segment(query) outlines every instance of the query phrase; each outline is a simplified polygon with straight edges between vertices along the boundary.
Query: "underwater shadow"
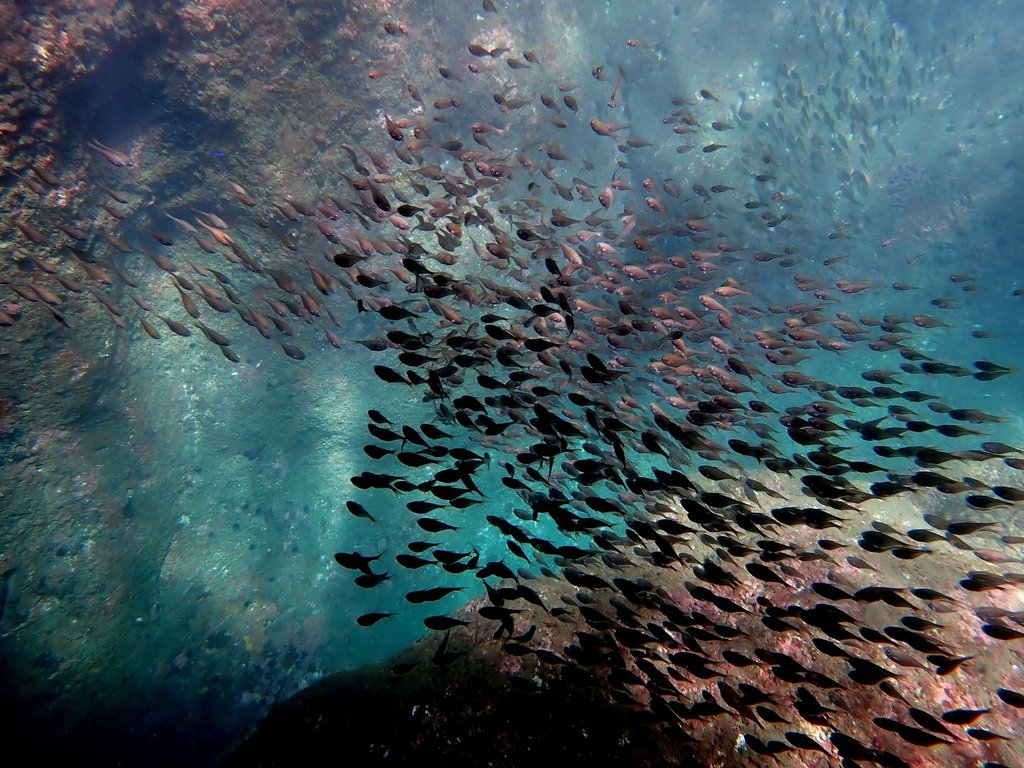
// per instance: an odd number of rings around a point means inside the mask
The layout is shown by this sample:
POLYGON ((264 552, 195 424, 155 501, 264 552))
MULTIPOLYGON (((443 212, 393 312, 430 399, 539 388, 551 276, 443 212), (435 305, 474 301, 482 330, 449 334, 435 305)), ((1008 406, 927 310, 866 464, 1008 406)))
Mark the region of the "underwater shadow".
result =
POLYGON ((543 764, 564 766, 637 765, 694 765, 678 735, 658 732, 652 712, 609 702, 599 690, 573 682, 581 674, 545 675, 541 678, 506 677, 484 663, 474 661, 446 670, 430 669, 417 678, 415 671, 400 679, 383 668, 368 668, 329 677, 275 707, 257 730, 221 764, 221 768, 337 763, 365 766, 388 765, 475 765, 532 766, 543 764))

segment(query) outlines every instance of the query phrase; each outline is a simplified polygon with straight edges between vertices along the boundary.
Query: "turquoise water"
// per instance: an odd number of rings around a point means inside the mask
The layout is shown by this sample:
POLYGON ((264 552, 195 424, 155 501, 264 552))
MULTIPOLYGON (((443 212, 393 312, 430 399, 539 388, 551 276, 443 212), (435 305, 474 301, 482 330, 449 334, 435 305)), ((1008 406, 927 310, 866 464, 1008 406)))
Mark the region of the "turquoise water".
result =
MULTIPOLYGON (((1022 90, 1020 21, 1014 4, 992 4, 984 14, 942 3, 503 3, 495 14, 472 2, 277 5, 200 0, 175 7, 60 8, 15 9, 7 65, 39 93, 40 106, 19 107, 10 163, 29 180, 33 163, 54 171, 61 185, 36 192, 12 172, 5 177, 4 289, 46 274, 28 255, 52 261, 117 304, 114 318, 89 293, 61 289, 60 325, 43 304, 3 291, 20 310, 2 331, 0 573, 0 650, 6 724, 40 751, 106 764, 111 741, 122 764, 214 764, 275 704, 326 675, 388 660, 424 634, 423 617, 453 611, 484 592, 475 575, 404 569, 392 559, 411 541, 427 540, 540 576, 558 571, 556 557, 517 560, 487 516, 499 516, 560 544, 583 546, 586 537, 567 537, 549 520, 523 520, 526 501, 501 483, 507 463, 536 440, 516 429, 492 441, 442 415, 425 388, 382 383, 373 365, 403 369, 393 348, 376 354, 356 341, 381 338, 390 327, 441 336, 453 330, 383 265, 399 267, 398 257, 373 256, 390 287, 314 292, 309 263, 342 276, 329 257, 341 248, 357 251, 357 237, 410 238, 447 259, 435 231, 364 225, 352 213, 316 218, 344 243, 333 243, 302 214, 283 216, 281 201, 360 201, 348 182, 359 175, 342 145, 358 146, 358 160, 417 205, 446 193, 416 169, 440 162, 448 174, 467 174, 455 152, 429 145, 409 164, 394 155, 383 117, 417 119, 434 142, 458 141, 510 167, 503 187, 479 189, 477 201, 513 239, 519 226, 550 229, 560 239, 583 228, 623 230, 630 212, 641 216, 636 232, 667 258, 706 248, 671 231, 697 221, 737 248, 735 261, 711 260, 748 295, 734 301, 761 307, 823 301, 795 287, 811 274, 831 300, 821 311, 855 318, 926 314, 942 327, 903 322, 916 351, 973 371, 974 360, 1020 365, 1021 297, 1019 187, 1022 90), (474 475, 480 505, 435 514, 459 530, 427 534, 404 508, 413 495, 354 488, 349 479, 365 471, 394 473, 420 485, 440 468, 369 459, 366 410, 377 409, 399 426, 431 423, 458 436, 448 443, 492 456, 474 475), (198 302, 202 321, 230 338, 234 364, 192 323, 169 276, 143 254, 167 254, 184 276, 274 314, 265 297, 289 298, 275 281, 229 260, 224 242, 209 253, 166 215, 223 232, 260 263, 301 281, 323 310, 307 322, 294 312, 266 339, 232 307, 224 313, 198 302), (333 558, 338 551, 378 554, 390 580, 361 589, 333 558), (422 317, 410 325, 358 310, 353 296, 404 302, 422 317), (129 278, 97 283, 69 256, 68 243, 129 278), (614 178, 629 184, 607 211, 572 187, 581 178, 596 197, 614 178), (464 587, 440 602, 411 607, 402 595, 441 584, 464 587), (94 139, 129 156, 122 168, 87 144, 94 139), (593 117, 630 126, 609 138, 591 129, 593 117), (355 617, 378 611, 398 614, 370 629, 357 626, 355 617), (467 53, 473 43, 513 49, 504 58, 467 53), (125 255, 93 232, 116 232, 134 251, 125 255), (564 228, 547 224, 553 208, 581 221, 564 228), (89 241, 69 240, 57 223, 86 228, 89 241), (348 514, 347 500, 363 503, 377 523, 348 514), (229 275, 230 283, 192 272, 188 262, 229 275), (14 222, 31 223, 48 241, 35 244, 14 222), (157 315, 189 325, 191 336, 177 336, 157 315), (375 168, 365 149, 388 154, 391 169, 375 168), (246 206, 228 182, 240 183, 257 204, 246 206), (840 281, 868 283, 863 291, 844 293, 840 281), (659 218, 645 199, 654 194, 667 212, 659 218), (150 320, 161 338, 150 339, 138 318, 150 320), (619 146, 627 134, 653 146, 619 146), (301 348, 304 359, 293 359, 281 342, 301 348)), ((900 373, 901 386, 938 394, 952 405, 1006 417, 978 438, 1021 445, 1020 380, 900 373)), ((475 249, 496 236, 470 217, 446 270, 526 292, 548 276, 541 257, 498 271, 475 249)), ((856 343, 849 352, 808 348, 800 372, 837 385, 870 387, 865 370, 898 370, 904 358, 856 343)), ((643 411, 659 398, 650 349, 620 352, 636 366, 609 391, 636 397, 643 411)), ((677 287, 677 273, 625 284, 644 294, 633 304, 655 306, 655 284, 698 312, 697 291, 677 287)), ((726 345, 757 351, 754 332, 779 321, 767 314, 717 329, 726 345)), ((616 354, 579 312, 580 343, 606 360, 616 354)), ((872 446, 852 432, 836 438, 852 459, 873 460, 872 446)), ((608 262, 646 263, 647 255, 628 236, 608 262)), ((474 382, 482 370, 468 369, 450 394, 495 395, 474 382)), ((694 468, 647 453, 635 453, 635 468, 694 468)), ((522 324, 509 306, 471 308, 444 298, 468 316, 492 312, 522 324)), ((586 296, 619 320, 617 298, 595 287, 586 296)), ((530 370, 561 393, 568 377, 535 363, 530 370)), ((966 443, 929 434, 925 444, 953 451, 966 443)), ((758 440, 748 424, 715 437, 758 440)), ((770 401, 781 410, 805 399, 785 393, 770 401)), ((570 495, 580 486, 559 472, 556 487, 570 495)), ((772 421, 782 452, 798 449, 772 421)), ((748 471, 754 463, 725 451, 748 471)))

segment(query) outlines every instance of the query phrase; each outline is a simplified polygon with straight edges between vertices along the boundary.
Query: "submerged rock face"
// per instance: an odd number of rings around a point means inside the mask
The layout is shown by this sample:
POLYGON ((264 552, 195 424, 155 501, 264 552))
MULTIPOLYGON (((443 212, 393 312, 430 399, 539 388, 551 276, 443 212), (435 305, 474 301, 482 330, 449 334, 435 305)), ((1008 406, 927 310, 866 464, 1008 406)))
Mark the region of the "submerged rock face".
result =
MULTIPOLYGON (((464 763, 519 765, 546 758, 574 765, 600 764, 747 766, 767 756, 782 766, 828 765, 838 751, 881 765, 947 766, 953 754, 969 760, 979 742, 996 743, 1002 762, 1012 758, 1018 720, 1011 673, 1017 651, 980 627, 986 621, 1021 615, 1021 589, 987 594, 984 608, 948 575, 971 571, 978 559, 968 548, 910 561, 890 556, 815 561, 759 569, 737 585, 702 587, 680 569, 590 567, 587 574, 615 585, 615 590, 586 590, 560 579, 529 582, 543 606, 515 598, 515 582, 502 582, 456 615, 467 622, 438 642, 425 639, 380 669, 328 678, 279 707, 224 764, 286 765, 290 760, 341 755, 363 765, 464 763), (509 617, 495 617, 496 593, 506 594, 509 617), (510 618, 512 638, 500 625, 510 618)), ((919 499, 904 499, 865 504, 876 532, 917 513, 919 499)), ((787 545, 814 550, 820 533, 799 527, 787 536, 787 545)), ((829 542, 856 547, 843 530, 829 529, 829 542)), ((929 506, 948 512, 950 504, 936 495, 929 506)), ((703 549, 698 542, 687 551, 700 557, 703 549)))
MULTIPOLYGON (((325 674, 385 658, 432 630, 380 678, 337 678, 277 712, 236 759, 312 754, 503 764, 532 761, 721 765, 938 764, 1017 757, 1021 606, 1021 426, 1016 369, 1014 268, 974 214, 1016 181, 1005 93, 957 80, 939 42, 917 37, 881 3, 773 7, 769 19, 719 6, 644 5, 539 3, 528 11, 487 2, 302 4, 199 0, 153 7, 98 4, 98 46, 72 36, 66 59, 43 72, 20 47, 16 99, 57 104, 46 153, 21 119, 6 204, 11 262, 2 273, 0 428, 5 509, 0 535, 0 659, 22 739, 87 762, 212 763, 276 703, 325 674), (950 89, 1000 115, 938 136, 936 121, 950 89)), ((63 34, 39 7, 26 40, 63 34)), ((981 36, 963 51, 987 61, 992 41, 981 36)))
POLYGON ((668 743, 653 727, 647 714, 606 702, 595 692, 556 680, 530 682, 522 679, 517 686, 496 675, 487 662, 477 665, 477 675, 466 671, 456 676, 387 679, 388 672, 343 675, 323 681, 273 711, 253 736, 221 764, 225 766, 259 765, 278 766, 336 760, 355 765, 527 765, 556 760, 563 765, 689 765, 685 745, 668 743))

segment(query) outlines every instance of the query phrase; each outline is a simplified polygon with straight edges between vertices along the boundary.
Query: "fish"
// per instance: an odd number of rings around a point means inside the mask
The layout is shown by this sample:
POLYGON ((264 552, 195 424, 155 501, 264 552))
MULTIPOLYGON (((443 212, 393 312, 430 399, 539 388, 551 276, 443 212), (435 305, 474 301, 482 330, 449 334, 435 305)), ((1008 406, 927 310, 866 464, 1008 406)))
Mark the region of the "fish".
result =
POLYGON ((1024 709, 1024 693, 1005 688, 997 688, 995 692, 1001 701, 1013 707, 1020 709, 1024 709))
POLYGON ((387 132, 393 140, 399 142, 404 140, 404 134, 400 127, 394 121, 390 119, 385 111, 383 115, 387 132))
MULTIPOLYGON (((631 38, 587 77, 566 59, 554 81, 549 54, 512 54, 497 6, 485 1, 471 40, 449 29, 456 57, 433 72, 412 63, 417 31, 401 20, 383 20, 387 56, 367 77, 400 76, 399 98, 415 101, 408 113, 382 90, 378 115, 357 126, 368 147, 335 141, 346 167, 331 181, 328 166, 270 180, 206 188, 194 223, 170 216, 186 237, 176 242, 127 216, 114 232, 63 229, 74 240, 100 239, 99 257, 71 250, 84 284, 116 286, 95 296, 112 319, 126 316, 112 298, 128 292, 145 334, 159 338, 145 307, 168 311, 159 294, 140 304, 153 263, 171 276, 186 314, 228 360, 241 364, 227 337, 198 320, 197 289, 228 334, 239 321, 256 330, 245 366, 262 364, 265 339, 293 359, 315 358, 300 370, 311 382, 364 370, 373 384, 357 392, 368 430, 355 438, 345 510, 364 522, 345 524, 385 542, 401 571, 376 570, 383 554, 334 553, 360 589, 356 623, 367 628, 394 616, 438 633, 422 657, 447 668, 467 654, 455 645, 483 620, 499 662, 542 679, 548 667, 657 721, 667 743, 714 744, 741 736, 735 751, 785 764, 819 752, 852 764, 900 765, 921 755, 979 760, 1001 744, 999 717, 1024 699, 1012 689, 967 704, 993 707, 981 728, 961 713, 930 714, 908 691, 954 691, 1024 636, 1015 619, 992 606, 1021 584, 1010 566, 1013 511, 1024 495, 1009 473, 1024 466, 1003 414, 974 400, 1016 376, 961 325, 976 279, 957 280, 957 305, 919 270, 903 231, 878 232, 863 195, 876 192, 897 153, 866 148, 899 137, 877 125, 898 74, 879 61, 896 49, 901 25, 859 22, 859 10, 820 9, 806 49, 844 53, 804 78, 796 55, 760 83, 757 104, 721 77, 690 93, 660 97, 650 83, 673 72, 659 44, 631 38), (926 498, 959 510, 898 522, 895 511, 926 498), (424 616, 405 604, 476 600, 469 611, 424 616), (123 267, 143 232, 171 250, 123 267), (948 562, 962 567, 951 586, 926 566, 948 562), (630 114, 615 123, 587 108, 600 102, 630 114), (588 125, 601 141, 563 138, 588 125)), ((37 252, 11 285, 30 311, 75 306, 44 232, 20 230, 19 248, 37 252)), ((89 145, 112 164, 128 168, 127 155, 89 145)), ((173 333, 188 336, 191 329, 157 313, 173 333)), ((912 113, 889 108, 894 125, 912 113)))
POLYGON ((400 383, 411 384, 410 381, 399 373, 385 366, 377 365, 373 369, 375 374, 382 380, 389 383, 400 383))
POLYGON ((364 573, 354 579, 354 583, 361 588, 366 589, 372 589, 389 580, 389 574, 386 572, 378 574, 372 573, 364 573))
POLYGON ((622 124, 602 121, 595 118, 590 119, 590 126, 595 133, 602 136, 612 136, 617 132, 628 128, 629 126, 622 124))
POLYGON ((179 336, 186 337, 191 336, 191 331, 184 325, 170 318, 168 318, 162 315, 157 315, 172 332, 179 336))
POLYGON ((77 227, 72 226, 61 222, 59 222, 55 225, 68 236, 75 240, 82 242, 86 241, 89 238, 85 231, 77 227))
POLYGON ((160 339, 160 335, 156 328, 151 323, 147 321, 145 317, 140 317, 139 320, 144 332, 153 339, 160 339))
POLYGON ((123 239, 112 232, 104 230, 97 230, 97 234, 112 247, 119 252, 126 254, 130 254, 134 253, 134 249, 123 239))
POLYGON ((358 570, 367 575, 371 573, 371 567, 372 563, 380 559, 381 555, 365 555, 356 551, 350 552, 337 552, 334 556, 335 561, 343 568, 354 570, 358 570))
POLYGON ((60 187, 60 178, 49 168, 39 163, 34 163, 31 167, 31 172, 41 181, 45 184, 52 187, 60 187))
POLYGON ((199 328, 209 341, 221 347, 227 347, 231 345, 231 341, 227 337, 202 323, 197 320, 194 324, 199 328))
POLYGON ((304 360, 306 356, 303 350, 298 346, 285 342, 281 342, 280 345, 282 349, 288 357, 297 360, 304 360))
POLYGON ((470 622, 447 616, 437 615, 423 618, 423 624, 429 629, 436 631, 446 631, 461 626, 469 626, 470 622))
POLYGON ((407 601, 414 604, 418 604, 426 602, 434 602, 443 598, 455 592, 461 591, 465 588, 459 587, 437 587, 424 590, 416 590, 406 593, 405 597, 407 601))
POLYGON ((372 612, 358 616, 356 622, 363 627, 369 627, 374 625, 383 620, 394 616, 394 613, 380 612, 372 612))
POLYGON ((187 314, 197 320, 200 316, 198 308, 194 301, 183 289, 179 280, 172 279, 182 304, 187 314))
POLYGON ((15 226, 29 242, 39 245, 45 244, 49 242, 49 238, 40 231, 22 221, 18 221, 15 226))
POLYGON ((129 156, 119 151, 102 144, 97 140, 93 139, 88 142, 88 146, 97 152, 112 165, 118 168, 131 167, 135 165, 129 156))

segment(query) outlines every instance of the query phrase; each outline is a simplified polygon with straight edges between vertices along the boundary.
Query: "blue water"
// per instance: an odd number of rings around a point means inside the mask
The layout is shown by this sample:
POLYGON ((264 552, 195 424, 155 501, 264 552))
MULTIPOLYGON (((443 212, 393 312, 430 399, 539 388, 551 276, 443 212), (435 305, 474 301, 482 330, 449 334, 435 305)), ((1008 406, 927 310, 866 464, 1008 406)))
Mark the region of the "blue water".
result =
MULTIPOLYGON (((435 420, 435 407, 406 386, 385 385, 371 371, 376 364, 397 366, 394 351, 374 354, 352 341, 381 336, 387 323, 357 311, 343 291, 322 300, 341 315, 342 350, 332 348, 320 327, 287 318, 307 359, 292 360, 234 316, 203 309, 203 319, 230 336, 242 363, 233 366, 197 331, 181 339, 154 318, 161 340, 143 334, 131 295, 145 296, 160 312, 186 323, 175 287, 141 252, 159 249, 146 231, 154 229, 176 239, 175 257, 229 272, 238 291, 273 285, 195 247, 164 213, 195 221, 194 209, 218 213, 248 251, 308 280, 303 257, 316 263, 334 248, 306 224, 275 217, 265 230, 254 219, 276 215, 268 201, 283 196, 309 201, 355 177, 341 143, 386 150, 382 114, 438 114, 435 133, 474 148, 470 124, 481 119, 505 131, 492 139, 515 167, 520 153, 546 164, 543 149, 556 142, 571 158, 556 178, 565 187, 579 174, 599 192, 614 174, 635 188, 616 195, 645 214, 643 180, 650 177, 676 222, 696 216, 722 222, 746 254, 792 248, 792 269, 750 261, 727 268, 757 303, 814 299, 793 290, 795 273, 825 276, 833 296, 836 281, 869 281, 874 288, 841 297, 841 309, 856 317, 927 313, 946 326, 917 334, 914 348, 957 366, 988 360, 1019 367, 1022 316, 1020 156, 1024 83, 1019 7, 993 2, 983 11, 941 2, 512 3, 491 15, 474 2, 372 3, 346 10, 312 3, 293 17, 285 5, 195 1, 171 10, 141 7, 138 19, 94 17, 105 45, 97 61, 76 50, 87 71, 78 78, 55 76, 51 142, 38 146, 66 182, 40 202, 9 176, 3 220, 28 212, 58 255, 56 220, 114 226, 97 202, 133 211, 119 230, 139 252, 116 263, 142 287, 109 289, 131 320, 121 330, 87 297, 66 297, 70 330, 57 329, 42 306, 26 306, 19 325, 0 329, 2 421, 0 572, 5 573, 0 632, 0 670, 6 677, 5 720, 30 735, 40 755, 83 747, 89 765, 115 740, 123 764, 213 764, 277 702, 327 674, 385 661, 423 635, 424 616, 454 611, 482 590, 472 573, 442 579, 466 590, 424 607, 404 605, 404 593, 440 584, 437 570, 404 571, 392 558, 417 538, 519 566, 485 516, 500 515, 539 535, 555 536, 554 528, 515 517, 524 502, 501 486, 500 446, 491 469, 477 478, 486 503, 437 516, 460 527, 456 532, 423 533, 397 493, 354 489, 348 479, 364 471, 394 471, 417 483, 430 479, 432 468, 381 467, 363 454, 368 407, 411 426, 435 420), (727 117, 722 152, 676 151, 693 140, 662 125, 674 96, 686 97, 687 109, 727 117), (363 590, 332 559, 337 550, 380 554, 391 579, 363 590), (535 51, 542 64, 516 70, 467 54, 470 41, 535 51), (623 152, 587 124, 597 113, 657 145, 623 152), (669 179, 689 194, 692 184, 733 186, 711 199, 673 200, 659 192, 669 179), (547 110, 537 99, 570 82, 580 112, 547 110), (134 168, 115 168, 85 146, 93 138, 133 156, 134 168), (399 615, 367 631, 355 624, 357 615, 399 608, 399 615), (240 182, 261 204, 255 214, 235 200, 224 179, 240 182), (519 110, 498 112, 493 93, 531 101, 519 110), (605 107, 619 67, 625 75, 616 111, 605 107), (125 191, 129 205, 112 204, 94 181, 125 191), (345 512, 349 498, 366 505, 376 525, 345 512), (463 109, 434 110, 431 102, 460 93, 463 109), (301 254, 282 249, 275 232, 301 238, 301 254), (428 106, 423 110, 407 96, 406 83, 417 84, 428 106), (410 34, 387 35, 382 25, 401 18, 410 34), (461 72, 462 82, 440 78, 439 64, 461 72), (770 209, 788 214, 772 226, 760 215, 770 209), (383 63, 390 73, 372 81, 365 73, 383 63), (766 205, 736 213, 735 199, 766 205), (608 82, 590 74, 603 63, 608 82)), ((1022 444, 1019 377, 992 380, 900 374, 905 387, 939 392, 950 403, 1008 417, 980 438, 1022 444)), ((832 383, 870 387, 861 373, 904 363, 897 353, 859 350, 814 354, 799 370, 832 383)), ((598 206, 560 198, 545 178, 516 170, 504 203, 535 197, 580 219, 598 206)), ((29 30, 19 65, 44 70, 36 44, 47 39, 41 13, 23 12, 29 30)), ((464 239, 456 272, 497 278, 464 239)), ((26 248, 13 225, 4 248, 26 248)), ((851 454, 870 458, 870 445, 851 445, 851 454)), ((644 380, 639 378, 635 396, 650 403, 644 380)), ((88 10, 64 23, 88 26, 88 10)), ((514 220, 536 220, 525 207, 514 220)), ((405 299, 397 283, 386 295, 405 299)))

